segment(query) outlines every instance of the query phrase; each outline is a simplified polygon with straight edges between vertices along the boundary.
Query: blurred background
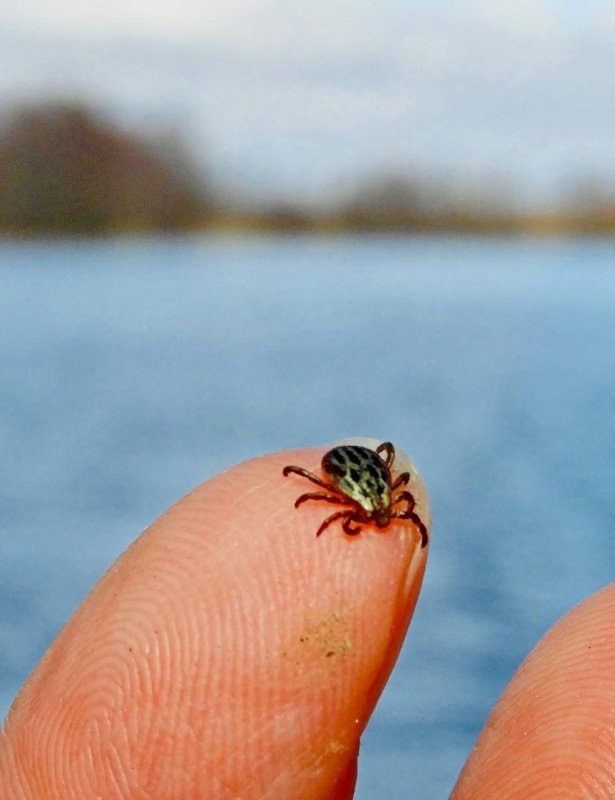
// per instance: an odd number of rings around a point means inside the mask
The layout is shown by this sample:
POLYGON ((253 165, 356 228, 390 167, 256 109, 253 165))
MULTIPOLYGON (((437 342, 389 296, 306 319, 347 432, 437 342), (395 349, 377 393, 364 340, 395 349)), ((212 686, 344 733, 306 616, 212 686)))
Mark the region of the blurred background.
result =
POLYGON ((499 2, 313 2, 307 10, 288 0, 233 0, 208 6, 189 0, 109 0, 99 8, 24 0, 0 10, 0 439, 4 460, 0 490, 0 709, 2 713, 57 631, 104 570, 166 505, 215 472, 260 453, 364 434, 391 440, 414 457, 430 488, 434 526, 424 589, 405 648, 363 741, 357 798, 446 797, 493 703, 531 647, 561 613, 612 579, 613 476, 615 471, 615 269, 615 114, 610 77, 615 69, 615 11, 609 2, 499 2))

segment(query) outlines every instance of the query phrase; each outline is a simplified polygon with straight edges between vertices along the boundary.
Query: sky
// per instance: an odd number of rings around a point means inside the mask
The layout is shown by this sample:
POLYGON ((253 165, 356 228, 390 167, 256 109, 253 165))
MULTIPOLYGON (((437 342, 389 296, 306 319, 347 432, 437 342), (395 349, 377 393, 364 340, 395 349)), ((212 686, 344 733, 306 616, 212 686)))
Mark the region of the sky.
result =
POLYGON ((109 0, 95 4, 66 0, 22 0, 12 3, 0 2, 0 111, 23 101, 79 99, 126 125, 142 129, 179 131, 195 154, 222 183, 285 198, 332 195, 365 176, 389 173, 436 174, 452 184, 490 181, 510 186, 532 203, 548 202, 577 180, 615 180, 615 103, 612 85, 615 68, 615 5, 609 0, 441 0, 313 0, 308 4, 290 0, 228 0, 205 3, 200 0, 109 0))

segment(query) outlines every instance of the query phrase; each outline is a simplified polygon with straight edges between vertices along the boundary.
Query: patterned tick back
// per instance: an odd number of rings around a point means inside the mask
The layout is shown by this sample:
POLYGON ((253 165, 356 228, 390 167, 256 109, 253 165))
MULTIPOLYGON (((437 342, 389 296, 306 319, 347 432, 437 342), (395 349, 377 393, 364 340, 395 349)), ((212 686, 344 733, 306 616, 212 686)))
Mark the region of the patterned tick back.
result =
POLYGON ((389 468, 376 452, 365 447, 357 446, 339 446, 327 452, 322 460, 322 469, 330 478, 331 482, 345 495, 359 504, 369 514, 389 508, 391 503, 391 474, 389 468))

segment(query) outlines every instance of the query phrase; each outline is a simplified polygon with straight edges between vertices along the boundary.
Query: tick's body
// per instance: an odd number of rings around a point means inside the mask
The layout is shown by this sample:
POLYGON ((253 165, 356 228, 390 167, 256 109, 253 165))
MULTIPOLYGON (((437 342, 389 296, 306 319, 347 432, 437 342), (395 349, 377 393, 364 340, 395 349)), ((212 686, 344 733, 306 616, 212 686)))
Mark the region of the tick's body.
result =
POLYGON ((295 507, 308 500, 319 500, 350 507, 344 510, 336 512, 323 521, 317 532, 318 537, 333 521, 342 520, 342 528, 349 535, 357 535, 361 530, 360 525, 373 522, 380 528, 386 527, 392 518, 409 519, 413 521, 421 533, 421 547, 425 547, 428 540, 427 530, 420 518, 414 511, 415 499, 407 489, 396 494, 396 490, 408 484, 410 477, 408 472, 401 473, 393 482, 391 470, 395 457, 395 447, 387 442, 378 446, 375 451, 362 446, 348 445, 335 447, 324 455, 321 466, 326 479, 322 479, 301 467, 287 465, 282 472, 285 476, 294 473, 305 477, 327 491, 302 494, 295 502, 295 507), (407 507, 401 510, 393 508, 402 501, 407 507))

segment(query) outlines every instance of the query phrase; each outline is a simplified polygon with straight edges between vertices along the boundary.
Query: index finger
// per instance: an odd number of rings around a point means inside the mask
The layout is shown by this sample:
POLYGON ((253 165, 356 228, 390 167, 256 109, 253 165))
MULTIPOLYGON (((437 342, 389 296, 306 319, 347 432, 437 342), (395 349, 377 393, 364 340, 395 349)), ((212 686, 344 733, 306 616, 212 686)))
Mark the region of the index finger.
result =
MULTIPOLYGON (((20 694, 7 719, 0 749, 0 772, 13 782, 11 797, 187 798, 324 798, 352 772, 358 740, 394 662, 418 595, 427 557, 412 521, 394 520, 381 532, 367 525, 360 536, 348 537, 334 524, 317 540, 314 534, 329 508, 315 502, 295 510, 293 503, 306 484, 282 476, 282 467, 293 463, 317 470, 324 448, 275 454, 244 463, 201 485, 157 520, 104 576, 56 640, 20 694)), ((410 484, 425 523, 427 514, 425 489, 414 473, 410 484)))

